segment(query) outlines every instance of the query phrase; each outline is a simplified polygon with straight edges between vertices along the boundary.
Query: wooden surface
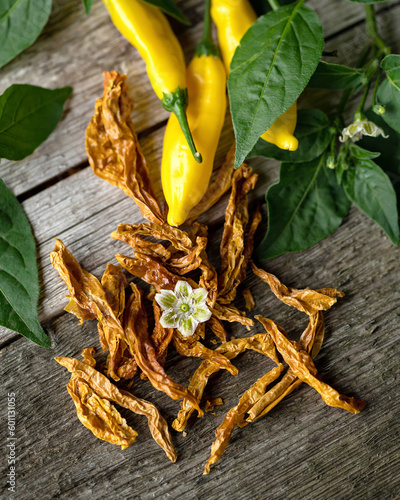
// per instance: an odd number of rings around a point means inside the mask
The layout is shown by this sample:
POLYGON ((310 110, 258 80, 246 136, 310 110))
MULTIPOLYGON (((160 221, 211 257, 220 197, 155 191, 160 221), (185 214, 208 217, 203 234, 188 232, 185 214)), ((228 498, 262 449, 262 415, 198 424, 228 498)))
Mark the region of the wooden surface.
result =
MULTIPOLYGON (((6 393, 16 392, 17 424, 17 493, 14 498, 91 498, 278 499, 393 499, 400 494, 399 409, 400 249, 393 247, 378 227, 353 208, 338 231, 331 237, 303 253, 283 256, 264 263, 263 267, 278 275, 285 284, 297 287, 337 287, 347 294, 326 316, 326 339, 315 363, 323 379, 345 394, 368 400, 367 408, 356 416, 324 405, 317 393, 304 384, 265 417, 241 430, 237 429, 223 457, 209 476, 201 476, 218 425, 243 392, 270 367, 262 356, 248 352, 234 361, 240 372, 235 378, 225 372, 215 377, 207 389, 207 397, 221 396, 225 403, 201 419, 191 419, 186 436, 172 431, 178 455, 177 464, 171 464, 152 440, 145 419, 121 411, 139 435, 137 442, 125 451, 95 438, 76 418, 74 406, 65 388, 70 376, 52 360, 56 355, 79 356, 82 347, 96 346, 100 355, 95 321, 79 327, 75 318, 64 312, 66 288, 48 260, 56 236, 61 238, 87 270, 99 276, 118 250, 126 251, 125 245, 108 238, 119 222, 134 223, 142 219, 137 207, 122 192, 95 177, 88 166, 84 150, 84 131, 102 87, 102 69, 126 71, 136 105, 133 118, 159 194, 159 168, 166 115, 151 89, 143 65, 134 49, 116 33, 101 3, 96 1, 91 15, 86 18, 80 0, 55 1, 51 19, 37 43, 0 71, 0 93, 12 83, 28 83, 57 87, 70 84, 75 89, 56 132, 30 157, 20 163, 1 162, 0 175, 22 202, 37 240, 41 285, 40 320, 52 339, 52 350, 43 350, 12 332, 0 329, 0 358, 1 444, 6 443, 6 393)), ((334 61, 353 65, 365 40, 362 5, 341 0, 315 0, 308 3, 317 9, 324 26, 327 50, 338 48, 339 56, 334 61)), ((306 325, 304 316, 277 301, 262 282, 249 272, 246 283, 256 299, 256 311, 283 324, 294 339, 306 325)), ((201 32, 202 2, 195 0, 177 2, 194 24, 189 28, 174 24, 188 60, 201 32)), ((385 39, 399 52, 400 2, 379 5, 378 24, 385 39)), ((180 405, 137 378, 132 388, 135 394, 155 402, 170 423, 175 416, 180 405)), ((210 225, 210 257, 218 266, 218 248, 227 198, 222 199, 203 219, 210 225)), ((258 159, 250 163, 261 176, 250 204, 263 199, 266 188, 278 178, 277 162, 258 159)), ((166 371, 184 385, 200 361, 177 356, 171 347, 166 371)), ((301 106, 333 110, 341 93, 307 90, 301 106)), ((216 164, 220 164, 232 140, 232 132, 227 119, 216 164)), ((5 453, 2 448, 0 498, 7 498, 5 453)), ((228 327, 231 334, 239 337, 250 333, 242 327, 228 327)), ((252 334, 263 330, 255 325, 252 334)), ((243 308, 242 297, 235 304, 243 308)))

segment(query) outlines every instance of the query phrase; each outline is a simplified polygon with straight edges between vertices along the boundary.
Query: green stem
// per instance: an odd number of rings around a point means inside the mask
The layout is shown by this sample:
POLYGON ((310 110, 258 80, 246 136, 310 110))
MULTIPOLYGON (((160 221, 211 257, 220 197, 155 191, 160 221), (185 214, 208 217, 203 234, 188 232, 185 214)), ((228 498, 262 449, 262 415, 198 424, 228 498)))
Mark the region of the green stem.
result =
POLYGON ((378 31, 375 13, 374 7, 373 3, 369 5, 365 5, 366 23, 366 29, 367 33, 374 42, 377 47, 386 55, 390 53, 390 49, 385 43, 379 34, 378 31))
POLYGON ((363 93, 360 103, 356 111, 354 116, 355 120, 360 119, 362 119, 364 115, 364 108, 365 104, 370 88, 371 81, 366 86, 363 93))
POLYGON ((218 58, 219 54, 218 49, 215 44, 212 37, 212 27, 210 10, 211 8, 211 0, 205 0, 204 5, 204 10, 203 33, 202 38, 196 49, 195 53, 195 57, 208 56, 212 55, 218 58))
POLYGON ((379 66, 379 68, 377 76, 374 87, 372 99, 372 107, 373 109, 376 105, 376 99, 379 86, 381 80, 382 70, 379 66))
POLYGON ((276 0, 268 0, 268 1, 270 5, 273 10, 276 10, 280 8, 280 5, 278 1, 276 0))

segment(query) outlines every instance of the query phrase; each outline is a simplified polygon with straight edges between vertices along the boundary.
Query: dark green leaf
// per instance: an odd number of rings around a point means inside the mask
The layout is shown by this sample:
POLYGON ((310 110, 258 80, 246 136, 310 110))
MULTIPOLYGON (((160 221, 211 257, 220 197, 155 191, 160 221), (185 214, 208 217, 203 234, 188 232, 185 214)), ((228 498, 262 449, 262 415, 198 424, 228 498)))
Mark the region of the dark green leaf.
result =
POLYGON ((303 109, 298 111, 298 116, 296 129, 294 134, 299 142, 299 146, 297 150, 292 152, 283 150, 272 144, 267 142, 260 138, 248 156, 248 158, 259 156, 263 156, 276 159, 280 161, 293 163, 310 161, 323 153, 327 147, 332 136, 332 133, 329 128, 329 120, 325 113, 317 109, 303 109))
POLYGON ((350 203, 341 187, 337 184, 334 171, 325 167, 325 154, 311 162, 300 164, 294 164, 282 163, 279 183, 272 186, 268 191, 266 197, 268 205, 268 232, 257 250, 257 256, 261 259, 268 259, 289 252, 303 250, 318 242, 336 230, 349 208, 350 203))
POLYGON ((51 11, 52 0, 1 0, 0 5, 0 68, 15 57, 21 52, 34 43, 47 22, 51 11))
POLYGON ((51 90, 29 85, 11 85, 0 97, 0 158, 5 158, 11 160, 20 160, 31 154, 52 132, 61 118, 64 103, 71 93, 73 88, 67 87, 51 90))
POLYGON ((85 11, 87 15, 89 15, 93 4, 94 0, 83 0, 84 5, 85 7, 85 11))
POLYGON ((400 91, 387 79, 382 82, 379 88, 378 93, 378 99, 379 103, 385 106, 386 110, 385 114, 382 115, 385 122, 391 127, 399 133, 400 133, 400 91))
POLYGON ((186 25, 190 25, 191 24, 189 20, 174 3, 173 0, 142 0, 145 2, 161 9, 162 11, 186 25))
POLYGON ((384 130, 385 134, 389 136, 387 139, 381 136, 375 138, 366 136, 358 143, 364 148, 375 151, 379 151, 381 154, 375 161, 388 175, 396 192, 398 201, 398 206, 400 206, 400 138, 399 134, 386 124, 382 117, 377 115, 370 109, 365 114, 369 120, 373 121, 384 130))
MULTIPOLYGON (((265 14, 271 11, 272 9, 268 1, 269 0, 250 0, 251 4, 258 16, 265 14)), ((279 4, 282 6, 288 5, 294 3, 294 0, 279 0, 279 4)))
POLYGON ((297 3, 293 6, 283 7, 259 18, 245 34, 232 60, 228 86, 233 123, 236 139, 235 167, 239 167, 259 138, 272 124, 275 120, 293 104, 305 87, 316 68, 322 52, 324 41, 321 24, 316 13, 308 8, 297 3))
POLYGON ((374 152, 361 148, 361 147, 354 144, 350 144, 349 148, 353 157, 360 160, 366 160, 378 158, 381 154, 378 152, 374 152))
POLYGON ((321 61, 318 66, 315 72, 308 83, 308 87, 313 88, 336 89, 346 89, 354 87, 361 84, 366 76, 365 72, 359 69, 349 67, 337 64, 333 64, 321 61))
POLYGON ((396 246, 399 242, 399 233, 398 216, 396 195, 391 182, 389 178, 383 170, 371 160, 355 160, 352 168, 349 168, 344 175, 342 184, 349 199, 362 211, 369 217, 381 226, 381 227, 396 246))
POLYGON ((50 347, 50 341, 40 326, 37 314, 37 306, 39 295, 38 273, 37 269, 35 244, 28 221, 22 208, 15 197, 0 178, 0 325, 15 331, 23 335, 34 342, 44 347, 50 347))
POLYGON ((385 71, 390 82, 390 83, 396 87, 399 92, 400 90, 400 55, 394 54, 385 57, 382 61, 381 66, 385 71))

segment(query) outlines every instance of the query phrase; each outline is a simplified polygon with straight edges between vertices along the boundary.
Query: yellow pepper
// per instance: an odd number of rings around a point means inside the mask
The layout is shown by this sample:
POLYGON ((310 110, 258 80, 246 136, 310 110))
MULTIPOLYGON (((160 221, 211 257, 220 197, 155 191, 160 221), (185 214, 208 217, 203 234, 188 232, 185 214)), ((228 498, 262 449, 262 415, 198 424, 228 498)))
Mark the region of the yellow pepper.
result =
POLYGON ((165 132, 161 171, 163 191, 169 208, 168 217, 168 223, 174 227, 183 224, 187 218, 191 209, 199 202, 207 190, 213 168, 214 159, 226 112, 226 74, 223 63, 219 56, 218 51, 211 38, 211 23, 209 11, 210 0, 206 0, 206 6, 203 37, 189 66, 186 73, 189 97, 189 103, 187 111, 188 121, 196 143, 203 154, 203 161, 201 165, 196 164, 191 155, 175 116, 170 116, 165 132))
MULTIPOLYGON (((211 15, 217 27, 219 44, 227 73, 229 76, 230 64, 236 49, 245 33, 258 18, 248 0, 212 0, 211 15)), ((294 151, 298 148, 298 142, 293 134, 296 126, 297 118, 297 103, 295 102, 286 112, 281 115, 261 137, 262 139, 275 145, 282 149, 294 151)))
POLYGON ((187 121, 186 111, 188 102, 188 95, 186 81, 186 68, 182 49, 165 16, 160 9, 140 0, 103 0, 114 24, 121 33, 132 45, 136 47, 146 64, 148 75, 154 91, 161 100, 163 107, 176 115, 190 150, 197 162, 201 162, 201 155, 197 151, 187 121))

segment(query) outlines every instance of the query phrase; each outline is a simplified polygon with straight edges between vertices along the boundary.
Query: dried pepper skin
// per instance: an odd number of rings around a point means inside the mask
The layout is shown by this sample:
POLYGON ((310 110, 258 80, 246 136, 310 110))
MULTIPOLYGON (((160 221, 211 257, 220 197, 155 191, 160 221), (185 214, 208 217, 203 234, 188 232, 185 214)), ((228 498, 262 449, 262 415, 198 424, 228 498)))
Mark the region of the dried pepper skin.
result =
POLYGON ((146 416, 151 434, 158 445, 162 447, 170 460, 175 462, 177 457, 172 441, 167 424, 156 407, 151 403, 147 401, 136 397, 132 394, 126 391, 120 390, 110 382, 108 378, 99 372, 92 366, 86 362, 82 362, 76 359, 64 357, 58 357, 54 359, 72 373, 71 380, 76 379, 86 384, 90 390, 103 400, 112 401, 121 406, 128 409, 137 414, 146 416))
POLYGON ((283 302, 288 305, 295 307, 300 311, 304 312, 309 315, 315 314, 320 310, 326 310, 328 309, 337 302, 337 297, 344 297, 343 293, 334 289, 321 289, 316 291, 309 289, 299 290, 285 286, 284 284, 279 281, 277 277, 267 272, 256 267, 254 262, 250 262, 251 267, 255 275, 259 277, 269 285, 273 293, 283 302))
POLYGON ((120 366, 125 362, 122 358, 126 357, 131 364, 130 370, 124 374, 134 375, 135 362, 131 360, 133 356, 132 352, 128 352, 128 345, 125 338, 125 333, 119 318, 122 314, 125 297, 124 291, 126 280, 120 269, 115 266, 107 267, 104 278, 105 289, 95 277, 83 269, 65 246, 61 240, 56 239, 56 245, 50 256, 52 264, 67 285, 70 296, 70 304, 65 309, 82 319, 97 319, 100 339, 103 349, 109 350, 110 354, 108 362, 108 373, 113 379, 118 381, 124 373, 118 373, 120 366), (108 298, 115 307, 115 312, 108 301, 108 298))
POLYGON ((135 284, 131 283, 132 294, 127 305, 124 316, 124 327, 127 339, 131 349, 133 350, 137 364, 155 388, 166 393, 170 397, 175 400, 185 398, 192 402, 202 415, 203 414, 198 405, 196 398, 183 386, 173 381, 165 372, 163 368, 158 362, 155 350, 148 333, 147 315, 143 304, 141 292, 135 284))
POLYGON ((255 305, 255 301, 253 296, 249 288, 245 288, 244 290, 243 288, 242 294, 245 300, 245 307, 250 311, 254 309, 255 305))
POLYGON ((280 364, 268 372, 254 383, 241 397, 238 404, 227 413, 223 422, 215 431, 216 438, 212 445, 210 456, 204 468, 204 474, 209 474, 212 465, 216 463, 220 459, 228 444, 232 434, 235 428, 242 419, 248 410, 265 392, 266 387, 278 378, 283 368, 283 364, 280 364))
MULTIPOLYGON (((230 360, 246 350, 250 349, 263 354, 269 357, 277 364, 279 364, 274 344, 271 338, 268 334, 258 334, 245 338, 234 339, 217 347, 215 351, 220 353, 230 360)), ((194 373, 190 380, 189 389, 200 402, 205 388, 211 375, 219 371, 221 367, 208 360, 202 362, 198 369, 194 373)), ((184 430, 188 422, 190 417, 196 408, 188 401, 185 400, 181 404, 181 409, 178 414, 172 425, 174 429, 180 432, 184 430)))
POLYGON ((205 404, 205 411, 207 412, 211 412, 214 410, 215 406, 220 406, 224 404, 222 398, 218 397, 210 400, 207 400, 205 404))
POLYGON ((133 109, 133 101, 128 93, 129 88, 126 82, 126 75, 121 75, 116 72, 104 72, 104 90, 102 98, 96 99, 95 112, 86 130, 86 150, 91 167, 97 176, 118 187, 134 200, 139 207, 143 216, 153 222, 166 223, 163 213, 154 193, 145 158, 140 147, 131 117, 131 113, 133 109))
POLYGON ((300 347, 298 343, 288 339, 281 328, 273 321, 261 316, 255 316, 271 335, 278 350, 295 375, 301 380, 305 382, 316 390, 327 405, 344 409, 352 413, 357 413, 365 407, 366 402, 355 398, 341 395, 331 387, 317 378, 317 370, 310 355, 300 347))

